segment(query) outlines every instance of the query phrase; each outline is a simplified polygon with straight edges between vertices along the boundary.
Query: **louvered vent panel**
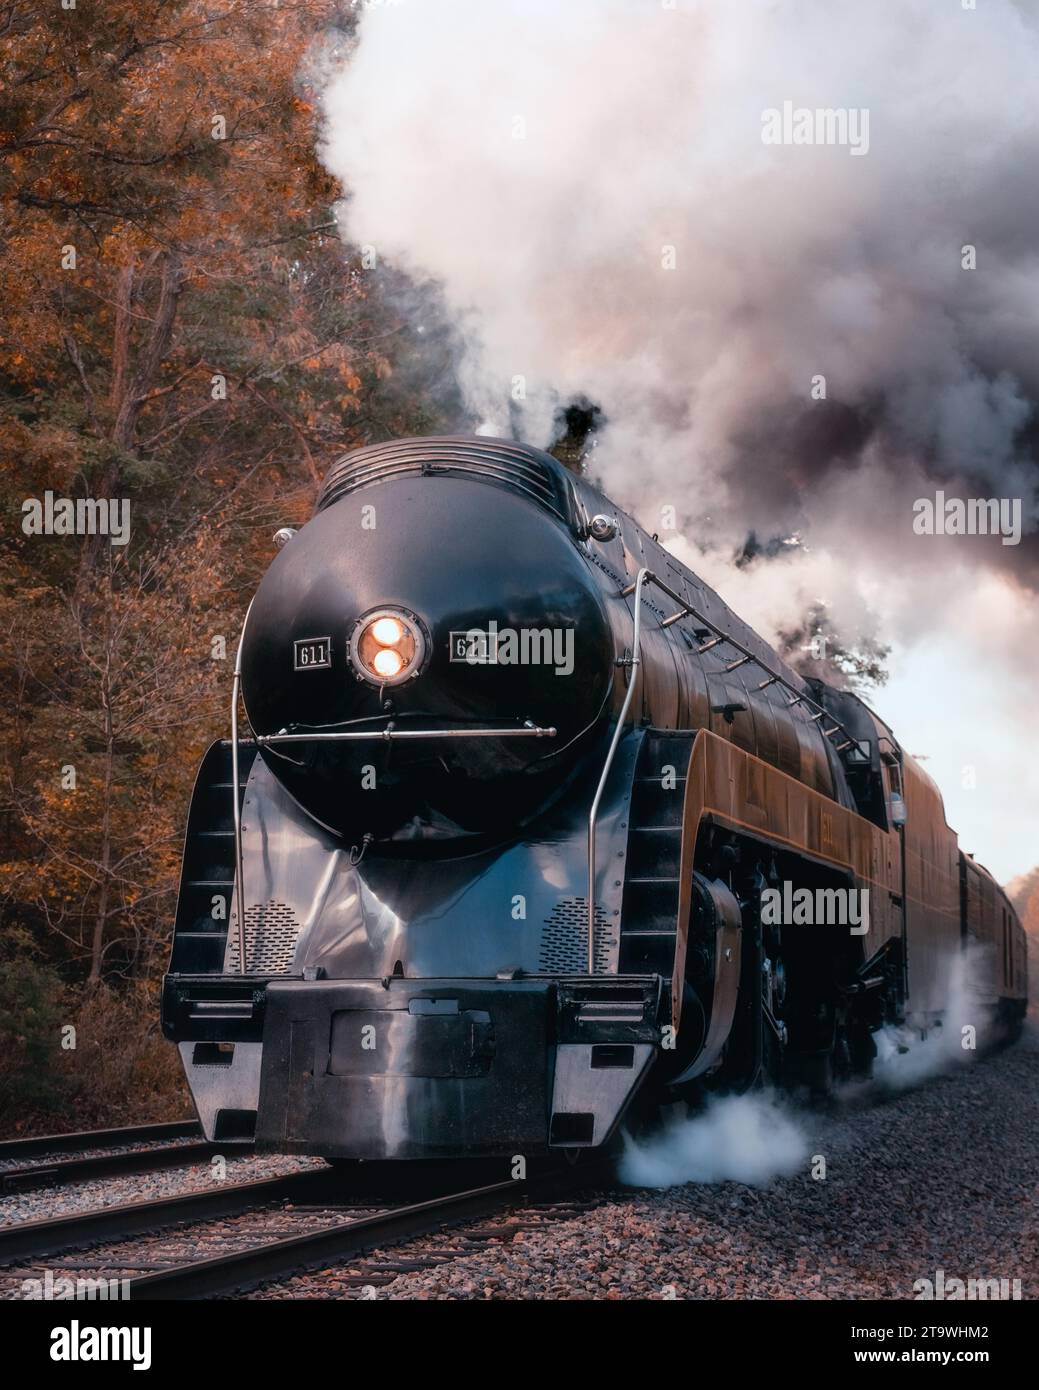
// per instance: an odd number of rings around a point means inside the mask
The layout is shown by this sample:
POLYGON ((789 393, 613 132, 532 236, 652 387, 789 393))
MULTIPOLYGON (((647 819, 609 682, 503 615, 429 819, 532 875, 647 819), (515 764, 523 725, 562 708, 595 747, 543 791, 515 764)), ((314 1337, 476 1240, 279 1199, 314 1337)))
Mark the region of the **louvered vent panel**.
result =
POLYGON ((538 458, 537 453, 503 440, 457 439, 402 440, 367 447, 348 455, 332 467, 323 485, 316 510, 321 511, 352 491, 401 475, 467 475, 508 488, 525 496, 551 511, 562 520, 567 521, 567 507, 562 487, 553 470, 538 458))
MULTIPOLYGON (((281 903, 271 901, 264 904, 257 904, 246 910, 245 923, 246 973, 264 975, 286 974, 291 973, 300 924, 292 909, 281 903)), ((228 945, 225 969, 226 973, 237 973, 241 970, 237 926, 232 922, 228 937, 228 945)))
MULTIPOLYGON (((587 974, 588 939, 587 900, 581 897, 570 897, 561 899, 543 926, 538 974, 587 974)), ((610 973, 618 938, 615 928, 602 911, 597 908, 596 917, 594 957, 596 973, 610 973)))

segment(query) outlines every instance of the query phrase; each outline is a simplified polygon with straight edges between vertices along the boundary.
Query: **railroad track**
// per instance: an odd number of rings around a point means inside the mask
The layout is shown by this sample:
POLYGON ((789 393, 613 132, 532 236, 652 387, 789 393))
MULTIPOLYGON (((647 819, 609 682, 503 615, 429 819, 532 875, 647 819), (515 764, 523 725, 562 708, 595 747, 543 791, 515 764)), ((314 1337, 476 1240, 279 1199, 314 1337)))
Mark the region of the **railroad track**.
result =
POLYGON ((275 1178, 229 1183, 156 1199, 147 1199, 73 1213, 66 1216, 23 1222, 0 1228, 0 1266, 18 1258, 39 1257, 104 1242, 117 1242, 134 1235, 182 1223, 190 1223, 231 1216, 281 1200, 303 1200, 320 1194, 320 1184, 312 1191, 315 1178, 324 1181, 327 1190, 328 1175, 322 1171, 315 1174, 307 1172, 275 1178))
POLYGON ((0 1170, 0 1191, 9 1192, 42 1186, 55 1186, 123 1173, 152 1171, 206 1161, 219 1153, 229 1157, 252 1151, 239 1145, 230 1147, 204 1141, 184 1144, 172 1144, 112 1153, 90 1154, 80 1158, 62 1159, 0 1170))
POLYGON ((0 1140, 0 1161, 28 1158, 41 1154, 57 1154, 118 1147, 139 1142, 155 1142, 179 1139, 195 1139, 201 1137, 201 1128, 196 1120, 174 1122, 153 1123, 117 1128, 6 1140, 0 1140))
POLYGON ((181 1121, 0 1141, 0 1187, 2 1193, 43 1186, 53 1186, 131 1172, 145 1172, 206 1161, 225 1150, 203 1140, 197 1121, 181 1121), (77 1153, 74 1158, 62 1156, 77 1153))
MULTIPOLYGON (((342 1175, 319 1171, 207 1189, 157 1201, 143 1201, 0 1230, 0 1262, 18 1261, 18 1269, 0 1271, 6 1280, 41 1277, 41 1258, 49 1270, 74 1270, 90 1276, 125 1278, 128 1297, 137 1301, 216 1297, 337 1263, 348 1265, 360 1255, 443 1229, 538 1203, 566 1215, 574 1209, 555 1200, 604 1177, 608 1166, 600 1163, 581 1168, 549 1168, 521 1181, 500 1181, 457 1190, 443 1190, 421 1200, 362 1204, 344 1194, 342 1175), (66 1251, 103 1242, 105 1249, 55 1264, 54 1257, 66 1251), (178 1229, 156 1241, 155 1232, 173 1226, 178 1229), (240 1218, 253 1224, 235 1228, 227 1218, 240 1218), (148 1237, 143 1245, 126 1243, 136 1236, 148 1237), (184 1258, 185 1245, 202 1251, 184 1258), (303 1229, 285 1231, 285 1221, 303 1229), (239 1248, 225 1251, 228 1243, 239 1243, 239 1248), (222 1253, 209 1253, 215 1243, 222 1253)), ((347 1280, 353 1283, 388 1283, 400 1266, 384 1262, 347 1280)), ((406 1268, 418 1268, 458 1254, 456 1249, 408 1262, 406 1268)), ((485 1238, 498 1234, 502 1228, 491 1227, 485 1238)))

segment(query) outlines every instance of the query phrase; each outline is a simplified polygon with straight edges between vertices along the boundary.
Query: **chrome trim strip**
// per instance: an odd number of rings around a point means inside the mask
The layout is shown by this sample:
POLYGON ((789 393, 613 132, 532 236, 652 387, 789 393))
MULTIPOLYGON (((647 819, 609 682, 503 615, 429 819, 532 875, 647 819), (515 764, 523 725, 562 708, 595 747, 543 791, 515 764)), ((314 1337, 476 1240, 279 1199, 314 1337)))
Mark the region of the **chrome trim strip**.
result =
POLYGON ((481 728, 398 730, 391 727, 376 731, 359 731, 318 733, 281 733, 267 736, 259 735, 241 742, 262 747, 297 743, 363 741, 389 741, 437 738, 464 738, 557 737, 557 728, 537 726, 529 723, 518 729, 495 729, 481 728))

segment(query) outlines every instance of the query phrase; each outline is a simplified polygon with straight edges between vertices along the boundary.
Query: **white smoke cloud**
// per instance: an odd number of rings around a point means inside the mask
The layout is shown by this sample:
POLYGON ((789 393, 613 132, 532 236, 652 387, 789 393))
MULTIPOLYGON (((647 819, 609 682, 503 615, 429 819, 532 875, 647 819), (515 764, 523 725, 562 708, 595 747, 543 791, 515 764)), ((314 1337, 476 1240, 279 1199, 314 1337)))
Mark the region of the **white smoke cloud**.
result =
MULTIPOLYGON (((633 1187, 666 1187, 690 1182, 707 1183, 733 1181, 758 1186, 802 1171, 813 1144, 801 1121, 776 1093, 766 1091, 711 1099, 702 1114, 672 1122, 654 1136, 637 1141, 627 1137, 619 1171, 622 1181, 633 1187)), ((942 1022, 923 1035, 913 1028, 886 1026, 874 1035, 877 1048, 871 1080, 847 1083, 839 1093, 846 1101, 862 1094, 907 1090, 973 1061, 990 1040, 991 1007, 986 1001, 993 970, 992 946, 973 943, 967 952, 950 955, 941 968, 942 1022), (971 1046, 963 1046, 969 1028, 971 1046)))
POLYGON ((986 996, 995 973, 992 945, 973 943, 966 952, 952 956, 945 962, 942 989, 944 1000, 941 1025, 931 1028, 925 1035, 906 1027, 885 1027, 873 1036, 878 1050, 873 1067, 873 1083, 886 1090, 908 1089, 953 1068, 973 1061, 989 1041, 993 1020, 986 996))
MULTIPOLYGON (((420 281, 435 281, 465 337, 462 389, 482 429, 548 444, 559 405, 579 395, 599 404, 606 418, 591 467, 612 497, 657 531, 664 506, 676 507, 681 529, 661 537, 771 641, 822 597, 837 629, 893 645, 893 676, 924 709, 933 693, 914 673, 915 645, 937 633, 993 664, 987 695, 968 715, 1024 703, 1039 671, 1039 612, 1024 579, 1039 580, 1034 535, 1012 549, 979 537, 951 540, 912 534, 912 502, 946 484, 971 496, 1020 496, 1028 532, 1039 520, 1036 467, 1023 442, 1036 428, 1039 182, 1030 177, 1038 144, 1030 94, 1039 86, 1039 26, 1033 8, 1000 0, 965 11, 956 0, 905 0, 883 7, 852 0, 674 0, 404 0, 367 9, 353 51, 325 68, 323 159, 348 192, 339 214, 344 235, 420 281), (762 113, 789 100, 797 107, 869 110, 869 150, 764 144, 762 113), (808 545, 785 559, 733 569, 731 555, 750 529, 765 537, 797 529, 808 545), (978 581, 996 606, 968 638, 962 613, 977 610, 978 581), (826 376, 827 400, 811 400, 812 379, 826 376), (962 269, 963 246, 977 247, 977 270, 962 269), (1012 611, 1013 633, 992 636, 1012 611)), ((1002 873, 1032 867, 1035 841, 992 831, 1002 873)), ((1035 807, 993 790, 990 821, 1034 822, 1035 807)))
POLYGON ((690 1182, 711 1183, 730 1181, 762 1186, 778 1176, 790 1176, 803 1166, 809 1151, 808 1138, 774 1096, 759 1092, 713 1100, 701 1116, 680 1121, 647 1140, 636 1142, 628 1138, 619 1170, 621 1180, 631 1186, 664 1187, 690 1182))

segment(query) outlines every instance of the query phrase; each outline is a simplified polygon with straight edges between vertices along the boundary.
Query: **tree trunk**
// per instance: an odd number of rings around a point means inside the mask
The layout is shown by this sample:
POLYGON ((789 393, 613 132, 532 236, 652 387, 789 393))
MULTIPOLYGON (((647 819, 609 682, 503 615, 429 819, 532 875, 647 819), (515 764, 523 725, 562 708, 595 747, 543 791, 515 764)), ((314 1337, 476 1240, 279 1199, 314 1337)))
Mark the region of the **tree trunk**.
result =
POLYGON ((136 368, 128 384, 122 389, 113 430, 112 442, 122 449, 130 452, 139 415, 148 392, 153 386, 159 369, 170 347, 176 318, 177 306, 186 273, 176 252, 164 252, 161 258, 161 284, 151 332, 138 357, 136 368))
POLYGON ((105 617, 105 655, 101 686, 101 695, 104 718, 104 771, 102 793, 101 840, 98 864, 101 879, 98 906, 92 936, 90 970, 87 983, 88 989, 95 989, 100 983, 104 946, 104 939, 109 907, 112 847, 111 824, 111 811, 114 774, 114 721, 112 705, 112 576, 109 568, 107 598, 104 605, 105 617))
POLYGON ((131 307, 136 265, 136 258, 132 255, 119 274, 116 293, 116 314, 113 338, 109 403, 117 414, 124 399, 127 378, 132 311, 131 307))

